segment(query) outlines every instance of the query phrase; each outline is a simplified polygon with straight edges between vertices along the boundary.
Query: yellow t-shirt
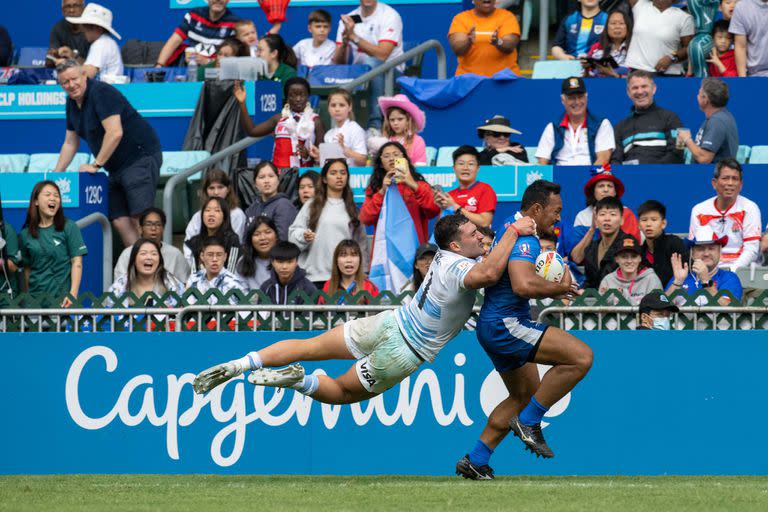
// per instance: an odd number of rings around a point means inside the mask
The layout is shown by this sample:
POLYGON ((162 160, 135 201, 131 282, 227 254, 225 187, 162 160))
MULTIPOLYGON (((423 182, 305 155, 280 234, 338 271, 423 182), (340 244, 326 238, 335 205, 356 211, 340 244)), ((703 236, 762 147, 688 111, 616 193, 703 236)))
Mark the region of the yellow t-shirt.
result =
POLYGON ((490 17, 478 17, 473 10, 468 10, 455 15, 449 30, 449 35, 455 33, 467 33, 475 26, 475 41, 466 54, 458 57, 458 67, 455 75, 473 73, 484 76, 491 76, 505 68, 511 69, 515 74, 521 74, 517 61, 517 49, 509 54, 504 54, 491 44, 491 36, 494 31, 498 31, 498 39, 511 34, 521 35, 520 28, 516 17, 508 11, 503 9, 496 9, 490 17))

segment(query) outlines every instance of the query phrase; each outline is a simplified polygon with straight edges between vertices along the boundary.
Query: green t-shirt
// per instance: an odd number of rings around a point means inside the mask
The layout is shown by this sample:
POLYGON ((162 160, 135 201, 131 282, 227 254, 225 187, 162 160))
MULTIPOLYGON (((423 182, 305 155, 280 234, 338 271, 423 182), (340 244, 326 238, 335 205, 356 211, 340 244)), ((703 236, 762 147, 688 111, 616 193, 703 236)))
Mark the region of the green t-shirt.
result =
MULTIPOLYGON (((0 233, 5 241, 6 245, 0 254, 1 257, 13 262, 18 267, 20 268, 21 256, 17 234, 14 228, 7 223, 3 223, 2 229, 0 229, 0 233)), ((19 293, 18 281, 18 272, 13 274, 6 268, 3 274, 0 268, 0 293, 4 293, 8 291, 10 284, 10 289, 15 297, 19 293)))
POLYGON ((274 74, 268 80, 274 81, 278 81, 283 85, 288 78, 296 77, 297 73, 296 69, 284 63, 280 63, 274 74))
POLYGON ((30 268, 29 287, 29 294, 36 294, 47 293, 57 297, 65 295, 70 292, 71 282, 71 258, 87 254, 87 250, 79 229, 73 221, 67 219, 63 231, 57 231, 54 226, 38 229, 38 237, 34 238, 30 235, 28 227, 23 229, 20 236, 22 258, 25 266, 30 268))

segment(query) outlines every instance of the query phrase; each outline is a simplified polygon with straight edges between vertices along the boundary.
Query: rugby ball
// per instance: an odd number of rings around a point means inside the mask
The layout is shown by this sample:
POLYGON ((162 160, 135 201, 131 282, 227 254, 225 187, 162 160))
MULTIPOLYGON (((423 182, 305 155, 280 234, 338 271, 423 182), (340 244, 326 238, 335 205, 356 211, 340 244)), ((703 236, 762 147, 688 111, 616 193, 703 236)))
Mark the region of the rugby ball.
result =
POLYGON ((537 274, 548 281, 553 282, 559 282, 561 281, 566 270, 566 265, 562 257, 556 251, 545 251, 538 256, 535 262, 535 269, 537 274))

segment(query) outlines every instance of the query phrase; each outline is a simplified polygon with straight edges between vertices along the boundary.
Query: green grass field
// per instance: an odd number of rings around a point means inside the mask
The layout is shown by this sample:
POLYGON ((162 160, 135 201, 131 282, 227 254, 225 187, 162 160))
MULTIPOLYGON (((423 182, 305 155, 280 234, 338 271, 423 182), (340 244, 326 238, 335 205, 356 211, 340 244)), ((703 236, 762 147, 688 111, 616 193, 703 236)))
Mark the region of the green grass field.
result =
POLYGON ((492 482, 475 482, 443 477, 362 477, 222 476, 200 475, 192 476, 80 475, 74 476, 22 476, 0 477, 0 510, 91 511, 153 510, 166 511, 213 510, 230 511, 325 510, 339 511, 412 510, 450 510, 591 511, 649 511, 653 512, 727 510, 765 512, 768 508, 768 477, 500 477, 492 482))

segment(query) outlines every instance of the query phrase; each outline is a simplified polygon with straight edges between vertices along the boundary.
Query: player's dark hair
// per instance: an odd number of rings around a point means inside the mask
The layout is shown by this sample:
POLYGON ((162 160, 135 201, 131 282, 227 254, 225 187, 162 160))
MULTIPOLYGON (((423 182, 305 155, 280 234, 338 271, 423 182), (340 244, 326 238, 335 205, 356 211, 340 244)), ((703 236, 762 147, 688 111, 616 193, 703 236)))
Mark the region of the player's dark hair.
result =
POLYGON ((160 217, 162 225, 165 226, 167 221, 166 213, 162 209, 155 207, 149 207, 140 214, 139 220, 139 224, 143 225, 147 217, 152 214, 156 214, 160 217))
POLYGON ((461 226, 470 221, 466 217, 460 214, 453 214, 451 215, 447 215, 439 219, 436 224, 434 230, 434 234, 435 240, 439 248, 443 250, 448 250, 450 243, 459 239, 459 230, 461 226))
POLYGON ((269 256, 271 261, 289 261, 294 259, 298 259, 301 251, 295 244, 285 241, 279 241, 272 249, 269 256))
POLYGON ((457 148, 452 154, 453 163, 455 164, 458 158, 465 155, 471 155, 475 157, 476 161, 480 162, 479 161, 480 155, 478 151, 474 146, 466 145, 462 145, 457 148))
POLYGON ((526 211, 531 208, 534 204, 539 204, 543 207, 546 207, 549 201, 551 195, 560 195, 561 191, 560 185, 546 180, 537 180, 527 187, 523 195, 521 203, 521 211, 526 211))
POLYGON ((637 213, 638 218, 643 215, 652 212, 658 212, 662 219, 666 219, 666 207, 660 202, 656 200, 647 200, 639 206, 637 213))
POLYGON ((538 233, 538 237, 540 241, 541 240, 552 242, 556 246, 558 242, 558 236, 553 233, 541 232, 543 233, 538 233))
POLYGON ((615 209, 619 211, 619 212, 623 212, 623 205, 621 201, 618 197, 613 196, 609 196, 602 199, 598 201, 595 205, 595 213, 596 213, 603 209, 615 209))
POLYGON ((308 20, 308 24, 317 23, 326 23, 331 24, 332 19, 331 14, 327 11, 323 9, 317 9, 309 13, 308 20))

